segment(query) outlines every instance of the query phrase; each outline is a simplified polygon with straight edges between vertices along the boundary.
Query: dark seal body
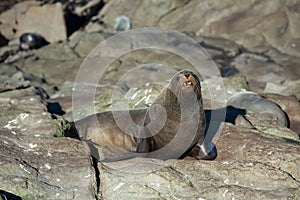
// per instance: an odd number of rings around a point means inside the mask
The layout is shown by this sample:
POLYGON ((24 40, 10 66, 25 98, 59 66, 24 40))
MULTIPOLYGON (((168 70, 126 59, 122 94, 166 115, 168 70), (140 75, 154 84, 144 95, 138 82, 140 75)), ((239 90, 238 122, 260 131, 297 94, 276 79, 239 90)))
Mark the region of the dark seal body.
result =
POLYGON ((202 143, 204 139, 205 119, 202 102, 201 89, 199 78, 192 71, 182 70, 174 75, 171 79, 169 84, 163 90, 152 104, 150 108, 131 110, 111 111, 98 113, 82 119, 74 123, 72 130, 75 130, 75 125, 78 132, 79 136, 89 144, 91 151, 96 148, 99 154, 97 156, 92 152, 93 156, 101 160, 110 161, 115 161, 140 156, 161 159, 165 160, 179 158, 194 146, 202 143))

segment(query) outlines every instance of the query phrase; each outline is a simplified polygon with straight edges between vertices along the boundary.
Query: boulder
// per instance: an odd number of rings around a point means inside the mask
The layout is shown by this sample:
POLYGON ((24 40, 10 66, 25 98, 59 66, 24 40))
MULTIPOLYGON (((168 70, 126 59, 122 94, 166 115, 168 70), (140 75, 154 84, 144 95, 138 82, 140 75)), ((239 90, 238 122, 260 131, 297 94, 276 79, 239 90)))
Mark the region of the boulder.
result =
POLYGON ((47 108, 41 97, 37 95, 36 89, 32 87, 28 87, 24 89, 14 90, 0 93, 0 155, 1 159, 0 164, 0 194, 2 198, 19 197, 25 199, 95 199, 97 187, 94 168, 92 166, 92 161, 86 148, 80 141, 59 137, 54 137, 62 134, 64 126, 60 125, 61 121, 56 121, 51 118, 51 114, 47 112, 47 108))
POLYGON ((39 6, 32 6, 27 9, 25 13, 20 13, 18 20, 17 37, 24 33, 31 32, 37 33, 43 36, 47 41, 51 43, 66 40, 67 36, 66 28, 64 18, 63 8, 61 3, 57 3, 55 4, 39 6))
POLYGON ((152 159, 138 158, 127 161, 99 164, 101 185, 100 186, 101 196, 106 199, 128 198, 133 199, 147 198, 182 199, 248 199, 257 198, 272 199, 299 198, 300 185, 299 180, 300 176, 298 168, 299 162, 299 151, 300 147, 299 143, 292 143, 279 139, 263 137, 258 131, 226 124, 221 133, 216 144, 219 152, 216 160, 212 161, 180 160, 161 161, 152 159))
POLYGON ((15 5, 10 9, 4 12, 0 15, 0 19, 1 23, 0 25, 1 31, 4 36, 9 39, 13 39, 18 37, 25 33, 37 33, 43 36, 47 41, 52 43, 65 40, 67 37, 67 33, 64 19, 64 15, 63 8, 61 3, 40 5, 40 2, 36 1, 24 1, 26 2, 21 2, 15 5))

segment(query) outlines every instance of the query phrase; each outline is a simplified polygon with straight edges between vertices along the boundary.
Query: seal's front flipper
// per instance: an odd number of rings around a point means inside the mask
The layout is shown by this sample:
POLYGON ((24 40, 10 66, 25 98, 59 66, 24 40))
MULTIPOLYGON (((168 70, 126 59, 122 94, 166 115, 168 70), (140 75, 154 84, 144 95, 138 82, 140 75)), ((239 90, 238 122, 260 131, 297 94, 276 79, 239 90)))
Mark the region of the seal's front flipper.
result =
POLYGON ((207 160, 214 160, 217 156, 217 150, 216 146, 212 143, 211 142, 204 145, 203 143, 202 145, 198 143, 199 144, 196 144, 191 153, 191 156, 198 158, 196 159, 207 160))

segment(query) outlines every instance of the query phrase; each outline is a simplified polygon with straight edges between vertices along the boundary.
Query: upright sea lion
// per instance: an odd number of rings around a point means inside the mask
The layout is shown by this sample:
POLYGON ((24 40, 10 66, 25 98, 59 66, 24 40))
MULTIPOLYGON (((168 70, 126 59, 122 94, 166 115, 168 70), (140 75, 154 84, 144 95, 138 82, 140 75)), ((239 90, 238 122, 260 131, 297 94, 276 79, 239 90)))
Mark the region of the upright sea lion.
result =
MULTIPOLYGON (((184 154, 195 145, 204 141, 205 118, 202 102, 201 89, 199 78, 192 71, 182 70, 174 75, 171 79, 169 84, 160 94, 153 103, 150 108, 129 110, 101 112, 94 115, 89 116, 74 123, 73 126, 67 135, 75 131, 75 125, 80 137, 89 142, 91 150, 95 147, 101 150, 100 160, 111 161, 115 161, 139 156, 146 157, 156 158, 165 160, 178 158, 184 154)), ((204 150, 200 155, 215 155, 210 159, 214 159, 217 153, 209 154, 204 150)), ((217 151, 214 147, 212 151, 217 151)))
POLYGON ((194 125, 195 136, 191 144, 185 144, 189 147, 193 146, 199 141, 203 142, 204 136, 205 120, 202 99, 200 82, 197 76, 193 72, 189 71, 181 71, 174 76, 170 81, 169 85, 165 88, 155 100, 146 114, 144 125, 145 126, 151 123, 151 116, 150 112, 152 107, 158 105, 162 106, 166 110, 167 116, 166 122, 162 129, 156 134, 151 137, 144 138, 140 140, 137 152, 144 152, 155 151, 169 144, 171 140, 173 140, 176 134, 181 134, 180 131, 184 131, 187 137, 192 135, 190 127, 184 127, 186 130, 179 130, 180 126, 184 126, 189 121, 191 121, 190 125, 194 125), (148 144, 149 146, 145 148, 148 144), (189 133, 186 132, 190 131, 189 133))

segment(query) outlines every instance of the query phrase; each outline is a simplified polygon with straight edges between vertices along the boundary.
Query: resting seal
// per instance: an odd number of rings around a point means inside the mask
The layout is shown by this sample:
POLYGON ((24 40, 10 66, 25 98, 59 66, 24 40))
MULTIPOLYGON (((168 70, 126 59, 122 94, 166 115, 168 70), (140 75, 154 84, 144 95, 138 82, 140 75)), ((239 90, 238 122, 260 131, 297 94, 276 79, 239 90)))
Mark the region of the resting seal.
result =
MULTIPOLYGON (((150 108, 101 112, 82 119, 74 123, 66 136, 74 135, 74 130, 78 129, 78 134, 83 140, 87 141, 94 156, 96 151, 94 147, 101 149, 100 154, 101 161, 116 161, 139 156, 144 157, 148 157, 166 160, 167 159, 175 159, 180 157, 188 152, 193 147, 197 144, 201 145, 204 140, 205 119, 202 101, 201 88, 199 79, 193 72, 186 70, 182 70, 173 76, 168 84, 154 101, 150 108)), ((205 155, 209 159, 214 159, 217 153, 210 154, 203 148, 200 156, 205 155)), ((217 151, 214 147, 212 151, 217 151)))

